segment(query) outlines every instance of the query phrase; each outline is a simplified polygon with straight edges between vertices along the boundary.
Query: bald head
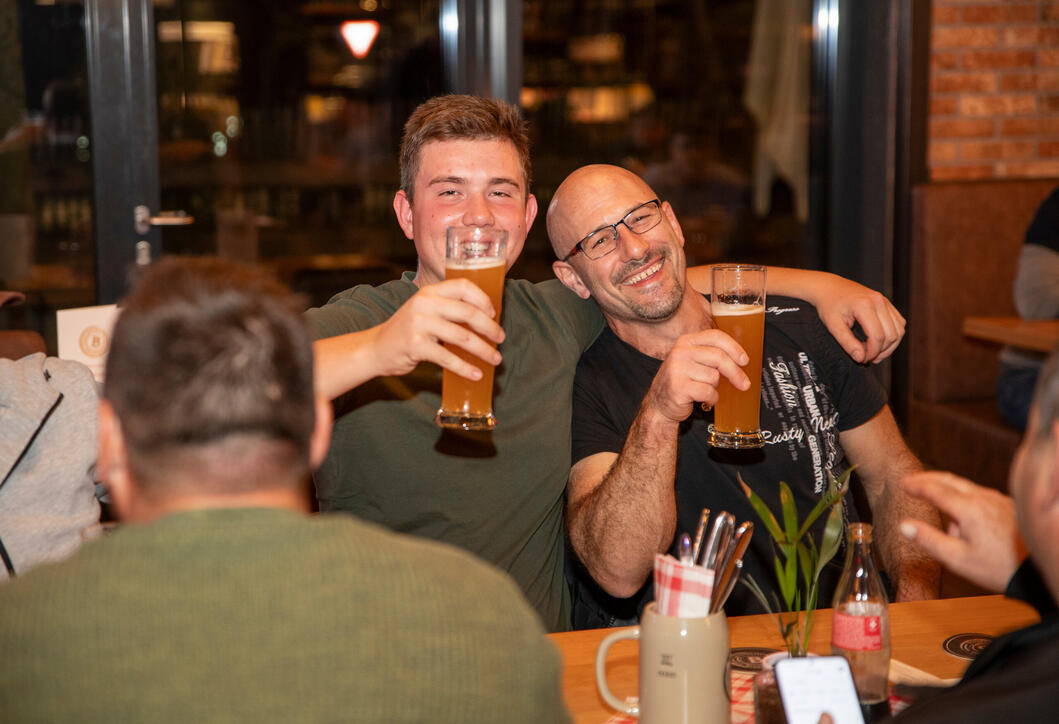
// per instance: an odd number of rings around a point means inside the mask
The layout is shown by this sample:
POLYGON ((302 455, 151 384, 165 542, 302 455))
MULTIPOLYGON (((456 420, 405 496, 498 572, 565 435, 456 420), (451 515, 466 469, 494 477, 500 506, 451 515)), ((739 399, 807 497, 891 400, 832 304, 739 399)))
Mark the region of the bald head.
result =
POLYGON ((559 259, 564 258, 579 240, 599 228, 598 219, 609 219, 613 211, 603 211, 609 201, 616 198, 636 198, 646 202, 656 197, 655 193, 640 177, 620 167, 610 165, 596 164, 582 167, 571 173, 558 187, 549 206, 546 220, 548 233, 554 252, 559 259))
MULTIPOLYGON (((629 344, 643 329, 671 323, 678 326, 675 316, 684 304, 686 260, 683 252, 684 238, 670 205, 658 199, 652 189, 638 176, 622 168, 608 165, 589 165, 572 172, 556 190, 547 214, 547 227, 553 248, 558 258, 551 267, 561 283, 583 298, 593 298, 613 330, 629 344), (580 241, 591 236, 591 253, 570 255, 580 241)), ((695 324, 701 328, 702 320, 696 319, 695 324)), ((644 334, 657 335, 656 330, 644 334)))

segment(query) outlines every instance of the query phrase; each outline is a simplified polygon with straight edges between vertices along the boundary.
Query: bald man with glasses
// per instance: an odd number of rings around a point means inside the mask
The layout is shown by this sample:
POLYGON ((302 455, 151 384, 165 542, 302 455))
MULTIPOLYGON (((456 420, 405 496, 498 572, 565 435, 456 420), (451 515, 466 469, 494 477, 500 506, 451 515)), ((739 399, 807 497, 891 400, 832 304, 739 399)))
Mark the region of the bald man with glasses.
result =
MULTIPOLYGON (((727 451, 710 448, 705 441, 721 377, 745 391, 747 354, 730 336, 713 327, 708 299, 688 285, 681 228, 672 210, 642 179, 616 166, 595 165, 576 170, 557 189, 547 215, 548 231, 558 260, 552 266, 562 283, 583 298, 594 298, 608 325, 579 361, 574 384, 573 463, 568 484, 567 520, 572 546, 583 568, 575 572, 574 627, 617 625, 632 622, 651 596, 649 578, 655 554, 674 549, 680 531, 694 531, 703 507, 731 512, 738 520, 758 521, 740 485, 740 476, 777 512, 779 508, 778 480, 790 484, 802 519, 826 491, 826 478, 856 464, 858 479, 844 502, 847 519, 857 520, 868 511, 854 503, 858 497, 871 508, 880 556, 898 599, 909 600, 936 596, 939 568, 896 533, 902 516, 937 523, 937 510, 902 493, 898 480, 922 467, 901 438, 878 381, 846 355, 819 321, 815 309, 802 299, 768 296, 762 378, 761 428, 767 444, 760 450, 727 451)), ((744 570, 767 590, 774 588, 773 552, 764 532, 753 539, 744 559, 744 570)), ((726 607, 729 614, 757 613, 762 609, 743 587, 737 587, 726 607)), ((840 558, 821 574, 821 606, 829 603, 841 569, 840 558)))

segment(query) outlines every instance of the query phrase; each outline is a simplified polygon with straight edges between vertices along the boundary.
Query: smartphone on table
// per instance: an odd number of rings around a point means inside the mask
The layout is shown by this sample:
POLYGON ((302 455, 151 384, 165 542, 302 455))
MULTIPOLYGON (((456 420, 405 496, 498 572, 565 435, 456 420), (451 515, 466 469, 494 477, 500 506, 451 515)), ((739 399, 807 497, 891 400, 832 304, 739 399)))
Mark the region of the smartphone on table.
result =
POLYGON ((775 664, 775 675, 788 724, 819 724, 822 714, 829 713, 832 724, 864 724, 863 714, 847 659, 840 656, 811 656, 782 659, 775 664))

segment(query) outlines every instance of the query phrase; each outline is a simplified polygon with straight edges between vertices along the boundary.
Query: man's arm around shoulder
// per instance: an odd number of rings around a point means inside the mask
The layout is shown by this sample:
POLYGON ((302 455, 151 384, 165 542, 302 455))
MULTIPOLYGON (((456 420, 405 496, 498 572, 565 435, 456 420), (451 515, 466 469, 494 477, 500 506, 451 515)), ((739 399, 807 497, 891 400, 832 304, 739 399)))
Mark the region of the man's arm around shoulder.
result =
MULTIPOLYGON (((885 296, 858 283, 827 272, 769 266, 767 276, 768 293, 785 295, 804 299, 816 307, 822 322, 847 353, 858 363, 879 363, 891 355, 904 336, 906 321, 885 296), (858 322, 867 339, 861 343, 850 329, 858 322)), ((710 294, 712 289, 710 266, 689 267, 687 274, 690 285, 703 294, 710 294)))

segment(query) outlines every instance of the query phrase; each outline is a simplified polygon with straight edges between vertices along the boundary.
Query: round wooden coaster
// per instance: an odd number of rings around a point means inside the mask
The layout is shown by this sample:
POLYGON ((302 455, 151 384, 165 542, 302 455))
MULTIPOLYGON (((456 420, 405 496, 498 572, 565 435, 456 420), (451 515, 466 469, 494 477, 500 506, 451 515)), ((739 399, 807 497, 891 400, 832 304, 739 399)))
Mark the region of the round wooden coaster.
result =
POLYGON ((993 640, 992 636, 979 633, 963 633, 951 636, 943 642, 943 649, 951 655, 964 659, 973 660, 993 640))
POLYGON ((750 672, 756 672, 761 670, 764 657, 779 650, 761 647, 738 647, 731 649, 729 657, 729 664, 732 669, 750 672))

